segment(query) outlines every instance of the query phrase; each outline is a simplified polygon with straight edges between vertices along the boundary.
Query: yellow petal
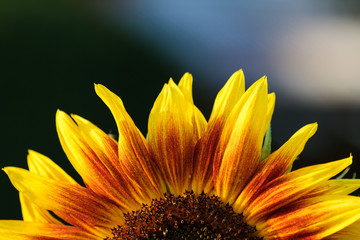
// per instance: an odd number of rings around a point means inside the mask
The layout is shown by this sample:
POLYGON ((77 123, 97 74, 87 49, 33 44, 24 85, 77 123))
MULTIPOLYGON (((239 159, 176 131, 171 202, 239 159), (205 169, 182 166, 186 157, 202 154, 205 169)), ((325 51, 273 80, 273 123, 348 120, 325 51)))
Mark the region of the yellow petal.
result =
POLYGON ((12 167, 7 167, 3 169, 6 172, 15 188, 27 198, 32 200, 35 204, 53 212, 62 219, 70 224, 95 235, 104 237, 111 233, 110 228, 123 222, 123 215, 122 210, 111 201, 97 194, 86 188, 72 184, 58 181, 43 177, 20 168, 12 167))
POLYGON ((295 159, 303 150, 305 145, 309 138, 313 136, 317 129, 317 123, 307 125, 299 130, 279 149, 271 154, 261 162, 257 171, 250 182, 244 189, 239 196, 233 206, 234 210, 238 212, 242 212, 245 207, 256 198, 257 198, 266 185, 265 184, 282 175, 287 171, 292 164, 295 159))
POLYGON ((233 203, 240 192, 247 183, 259 164, 261 153, 263 139, 266 131, 266 122, 268 103, 267 83, 265 77, 256 82, 253 86, 249 88, 236 105, 230 114, 224 126, 214 161, 214 182, 216 194, 222 198, 226 202, 233 203))
MULTIPOLYGON (((32 172, 51 179, 77 184, 70 176, 57 165, 47 157, 41 154, 31 150, 29 152, 27 159, 30 172, 32 172)), ((60 224, 60 222, 54 217, 45 209, 33 203, 33 201, 25 196, 21 193, 19 193, 20 202, 21 206, 22 214, 24 221, 40 222, 45 223, 53 223, 60 224)))
POLYGON ((137 199, 134 190, 126 177, 121 175, 120 167, 116 167, 117 159, 117 143, 105 133, 84 119, 74 116, 79 122, 77 126, 71 117, 63 112, 58 111, 56 117, 56 124, 60 142, 68 158, 76 170, 83 179, 86 185, 95 192, 111 199, 118 204, 129 211, 140 206, 141 199, 137 199))
POLYGON ((193 103, 192 89, 193 79, 192 75, 189 73, 185 73, 179 82, 178 86, 180 91, 181 91, 185 98, 186 99, 191 103, 193 103))
POLYGON ((199 193, 204 192, 211 195, 213 191, 214 187, 213 182, 213 162, 217 147, 220 137, 222 129, 221 121, 212 121, 208 126, 204 134, 198 141, 195 147, 194 154, 194 165, 193 176, 191 184, 191 188, 196 195, 201 194, 199 193))
POLYGON ((76 115, 72 115, 83 135, 90 147, 94 151, 105 168, 110 174, 112 178, 109 179, 111 187, 105 185, 105 189, 109 189, 109 190, 115 198, 121 198, 126 202, 130 202, 130 199, 134 199, 139 203, 148 203, 153 199, 158 197, 162 194, 156 186, 155 188, 156 182, 149 182, 155 178, 152 176, 145 176, 146 172, 141 171, 147 167, 145 166, 138 166, 136 167, 129 164, 139 164, 135 161, 131 161, 131 159, 122 159, 119 162, 117 143, 106 134, 90 122, 76 115), (132 178, 129 178, 129 173, 131 173, 132 178))
POLYGON ((255 199, 246 206, 243 213, 248 223, 252 226, 259 219, 268 214, 300 198, 315 188, 322 183, 340 172, 352 163, 352 155, 348 158, 328 163, 302 168, 279 177, 264 185, 263 191, 259 193, 256 199, 255 199))
POLYGON ((192 123, 194 127, 195 133, 198 137, 199 139, 203 134, 207 125, 207 122, 205 118, 199 109, 194 105, 192 93, 192 87, 193 79, 191 74, 187 73, 185 73, 183 77, 181 79, 178 85, 179 89, 182 93, 187 101, 192 105, 193 105, 193 117, 192 123))
POLYGON ((196 146, 194 156, 194 170, 191 187, 195 194, 199 194, 204 191, 205 193, 212 194, 214 190, 213 179, 213 163, 221 133, 228 116, 234 107, 238 102, 245 91, 245 85, 244 76, 242 70, 239 70, 232 75, 216 97, 213 109, 206 129, 196 146))
POLYGON ((61 224, 61 222, 59 221, 54 217, 45 209, 33 203, 33 201, 21 193, 19 193, 19 197, 20 201, 22 214, 23 218, 24 221, 35 222, 44 223, 48 223, 61 224))
POLYGON ((337 195, 331 195, 307 199, 303 199, 284 207, 276 212, 272 213, 270 217, 263 221, 257 224, 257 229, 259 230, 259 234, 267 239, 322 239, 343 229, 360 219, 360 200, 358 197, 337 195))
POLYGON ((187 100, 182 92, 174 82, 170 79, 169 83, 165 85, 155 102, 149 117, 148 131, 149 143, 151 152, 158 164, 164 178, 170 190, 174 194, 181 194, 188 188, 192 176, 193 166, 193 158, 194 148, 199 136, 197 126, 193 124, 194 114, 194 106, 187 100))
POLYGON ((268 102, 267 113, 265 125, 266 127, 266 130, 270 124, 274 110, 275 106, 275 101, 276 97, 274 93, 270 93, 272 94, 268 94, 268 102))
POLYGON ((327 239, 338 240, 356 240, 360 239, 360 220, 357 221, 343 229, 328 237, 330 238, 327 239))
POLYGON ((123 103, 120 98, 105 87, 99 84, 95 85, 95 90, 98 95, 109 108, 113 115, 117 124, 119 134, 118 145, 118 154, 121 167, 123 171, 129 179, 134 185, 138 186, 140 192, 144 193, 142 202, 149 202, 153 198, 157 198, 161 196, 161 193, 166 191, 165 185, 157 167, 157 163, 153 161, 150 155, 147 142, 144 137, 138 129, 125 109, 123 103))
POLYGON ((0 240, 45 240, 52 239, 63 240, 67 240, 71 239, 74 240, 99 240, 103 239, 103 238, 92 235, 72 226, 61 225, 57 224, 49 224, 28 222, 11 220, 0 220, 0 240))
POLYGON ((234 73, 229 79, 223 88, 219 92, 216 97, 211 115, 209 122, 221 117, 226 119, 226 118, 230 113, 234 107, 238 102, 244 93, 245 91, 245 81, 243 72, 240 68, 240 70, 234 73))
POLYGON ((342 195, 347 195, 355 191, 360 188, 360 179, 332 179, 323 183, 307 194, 306 197, 312 197, 319 196, 327 194, 342 195))
POLYGON ((70 183, 77 184, 75 180, 69 176, 69 175, 50 159, 47 157, 39 153, 32 150, 29 150, 28 157, 27 156, 28 165, 30 172, 32 172, 40 175, 46 177, 56 180, 62 181, 70 183))

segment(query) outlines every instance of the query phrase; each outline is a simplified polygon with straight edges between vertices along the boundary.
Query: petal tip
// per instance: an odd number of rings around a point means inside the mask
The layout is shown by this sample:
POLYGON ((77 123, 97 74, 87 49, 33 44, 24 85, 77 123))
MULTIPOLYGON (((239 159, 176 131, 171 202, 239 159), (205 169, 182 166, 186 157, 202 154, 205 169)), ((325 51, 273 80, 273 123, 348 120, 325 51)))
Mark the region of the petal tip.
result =
POLYGON ((70 118, 69 117, 65 112, 58 109, 56 113, 56 125, 58 125, 62 123, 68 119, 66 118, 70 118))
POLYGON ((241 69, 237 70, 236 73, 235 71, 233 75, 242 76, 244 76, 243 70, 241 69))
POLYGON ((236 80, 234 81, 239 81, 239 83, 244 82, 244 74, 242 69, 237 70, 239 71, 234 72, 230 78, 231 79, 236 80))
POLYGON ((36 153, 37 152, 31 149, 29 149, 27 150, 28 154, 27 156, 32 155, 36 153))
POLYGON ((308 133, 310 136, 310 137, 314 135, 318 129, 318 123, 316 122, 309 124, 306 126, 308 129, 308 133))
POLYGON ((319 123, 315 122, 311 124, 312 126, 312 131, 316 132, 318 128, 318 124, 319 123))
POLYGON ((171 86, 176 85, 173 79, 171 77, 168 82, 168 85, 171 86))
POLYGON ((353 163, 353 157, 351 153, 350 152, 350 156, 344 159, 338 161, 344 165, 343 169, 344 169, 349 166, 353 163))
POLYGON ((185 72, 183 76, 184 77, 186 78, 191 77, 192 79, 192 74, 188 72, 185 72))
POLYGON ((7 174, 10 179, 11 180, 12 180, 12 176, 11 176, 13 172, 17 169, 21 169, 20 168, 9 166, 5 167, 3 167, 2 170, 7 174))
POLYGON ((57 121, 64 118, 67 114, 63 111, 59 109, 57 109, 55 117, 56 117, 56 121, 57 121))
POLYGON ((106 89, 107 89, 104 85, 96 83, 94 83, 95 92, 96 91, 100 91, 106 89))
POLYGON ((268 83, 267 78, 267 76, 265 75, 258 80, 261 86, 262 85, 266 85, 266 87, 268 83))

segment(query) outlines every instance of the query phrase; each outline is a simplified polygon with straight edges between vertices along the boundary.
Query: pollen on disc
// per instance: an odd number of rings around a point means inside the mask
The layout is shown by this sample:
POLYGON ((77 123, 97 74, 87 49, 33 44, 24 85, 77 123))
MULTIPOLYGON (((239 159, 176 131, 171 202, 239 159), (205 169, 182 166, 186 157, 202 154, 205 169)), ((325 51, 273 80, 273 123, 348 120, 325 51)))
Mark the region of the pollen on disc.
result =
POLYGON ((197 196, 192 192, 186 192, 180 196, 176 196, 166 193, 163 198, 153 200, 150 205, 143 205, 142 209, 125 214, 125 224, 112 229, 112 237, 107 237, 106 240, 133 239, 149 240, 168 239, 187 239, 191 240, 204 239, 232 239, 255 240, 263 238, 255 236, 256 229, 246 224, 243 220, 243 216, 233 211, 232 207, 220 201, 219 197, 213 196, 209 196, 203 193, 197 196))

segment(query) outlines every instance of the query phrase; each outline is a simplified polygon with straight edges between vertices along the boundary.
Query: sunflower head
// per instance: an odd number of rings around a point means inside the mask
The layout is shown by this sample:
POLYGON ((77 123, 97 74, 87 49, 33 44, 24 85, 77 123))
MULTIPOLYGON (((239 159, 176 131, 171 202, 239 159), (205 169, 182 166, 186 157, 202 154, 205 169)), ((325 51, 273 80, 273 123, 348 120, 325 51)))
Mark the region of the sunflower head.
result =
POLYGON ((78 183, 49 158, 34 151, 29 151, 28 160, 29 170, 12 167, 4 168, 15 188, 19 191, 23 220, 0 220, 0 239, 15 239, 38 240, 43 239, 74 240, 163 239, 315 239, 356 239, 360 237, 360 198, 348 195, 360 187, 359 179, 331 179, 352 163, 352 156, 341 160, 290 171, 292 164, 301 153, 310 137, 317 131, 317 123, 308 124, 296 132, 277 150, 270 152, 270 125, 275 103, 275 94, 268 92, 267 77, 262 77, 246 90, 243 72, 239 70, 232 75, 216 97, 211 115, 208 121, 194 104, 192 94, 192 76, 187 72, 177 85, 171 78, 164 86, 156 100, 149 116, 147 139, 138 129, 127 112, 121 99, 105 87, 95 83, 95 91, 108 107, 115 119, 119 135, 116 140, 85 119, 77 115, 69 115, 59 110, 56 114, 56 127, 60 142, 70 162, 82 178, 83 183, 78 183))

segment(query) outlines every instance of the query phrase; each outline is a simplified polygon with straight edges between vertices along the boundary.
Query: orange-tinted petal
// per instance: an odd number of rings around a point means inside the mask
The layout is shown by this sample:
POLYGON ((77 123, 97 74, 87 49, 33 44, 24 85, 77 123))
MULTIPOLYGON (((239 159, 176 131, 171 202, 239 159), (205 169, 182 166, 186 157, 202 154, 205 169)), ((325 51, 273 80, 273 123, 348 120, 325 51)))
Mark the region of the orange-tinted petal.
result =
POLYGON ((178 85, 179 88, 182 93, 187 101, 192 105, 193 105, 193 120, 192 120, 195 132, 194 134, 198 136, 198 138, 200 138, 204 132, 207 125, 206 119, 205 118, 201 112, 194 104, 192 94, 192 87, 193 79, 191 74, 187 73, 185 73, 181 79, 178 85))
POLYGON ((116 202, 125 209, 129 211, 140 206, 140 200, 136 198, 135 190, 131 189, 131 184, 121 173, 117 155, 117 144, 113 139, 89 122, 77 116, 73 116, 78 122, 78 126, 70 116, 59 110, 56 116, 56 124, 59 137, 62 146, 68 158, 76 170, 83 179, 86 185, 95 192, 103 195, 116 202))
POLYGON ((26 221, 32 222, 47 223, 61 224, 61 222, 51 215, 49 211, 33 203, 33 201, 21 193, 19 193, 19 197, 20 201, 23 220, 26 221))
POLYGON ((328 163, 302 168, 279 177, 264 185, 263 189, 246 207, 243 213, 248 224, 253 225, 257 220, 270 213, 300 198, 328 179, 337 174, 352 163, 352 156, 348 158, 328 163))
POLYGON ((138 193, 141 200, 141 202, 150 202, 151 199, 161 197, 166 188, 156 163, 153 160, 150 155, 147 142, 144 137, 135 125, 131 118, 126 111, 122 101, 120 98, 105 87, 99 84, 95 84, 95 90, 98 95, 104 102, 108 106, 114 117, 117 125, 119 134, 118 145, 118 152, 120 164, 123 171, 131 182, 139 189, 138 193))
POLYGON ((213 162, 217 147, 224 124, 235 104, 239 101, 245 90, 245 85, 244 76, 241 69, 233 74, 218 94, 215 100, 214 106, 206 129, 203 135, 199 140, 196 146, 194 156, 194 172, 191 187, 195 194, 199 194, 203 191, 207 193, 213 192, 213 162))
POLYGON ((236 199, 243 188, 247 183, 259 164, 260 160, 263 139, 267 128, 266 123, 268 108, 268 98, 266 77, 258 81, 246 91, 239 102, 235 106, 225 123, 214 160, 214 182, 216 194, 222 198, 226 202, 233 203, 236 199))
MULTIPOLYGON (((60 181, 68 182, 76 185, 77 183, 70 176, 51 160, 47 157, 43 155, 32 150, 30 150, 27 158, 29 169, 29 171, 48 178, 60 181)), ((34 204, 33 201, 20 192, 19 195, 21 206, 22 214, 24 221, 28 221, 46 223, 51 223, 60 224, 60 222, 54 217, 45 209, 41 206, 34 204)))
POLYGON ((271 214, 271 216, 258 223, 257 226, 260 235, 265 237, 265 239, 291 239, 298 240, 322 239, 350 225, 360 219, 360 200, 358 197, 338 195, 332 195, 328 196, 324 196, 307 199, 303 199, 286 206, 271 214))
POLYGON ((37 175, 26 170, 14 167, 7 167, 3 169, 8 175, 14 187, 26 197, 32 200, 35 204, 53 212, 65 221, 86 231, 95 235, 104 237, 111 232, 109 229, 123 222, 123 215, 122 210, 117 207, 114 203, 86 188, 76 185, 57 181, 37 175))
MULTIPOLYGON (((144 184, 140 185, 137 184, 140 180, 136 182, 129 179, 127 173, 126 175, 127 170, 121 163, 125 164, 131 162, 128 160, 119 161, 117 148, 118 144, 106 134, 87 120, 75 115, 71 115, 74 119, 83 133, 84 138, 87 139, 88 144, 94 151, 106 169, 114 179, 109 184, 113 184, 111 191, 115 191, 114 197, 124 199, 125 202, 129 202, 133 199, 140 203, 146 203, 150 200, 160 195, 157 188, 155 192, 152 192, 154 186, 148 182, 144 183, 146 179, 141 179, 144 184)), ((144 172, 140 172, 137 176, 140 178, 144 176, 144 172)))
POLYGON ((324 195, 327 194, 343 195, 347 195, 355 191, 360 188, 360 179, 332 179, 327 181, 326 181, 314 189, 305 196, 304 197, 306 198, 324 195))
POLYGON ((360 220, 357 221, 341 230, 332 235, 328 237, 328 239, 337 240, 355 240, 359 239, 360 233, 360 220))
POLYGON ((49 224, 28 222, 11 220, 0 220, 0 240, 63 240, 100 240, 103 238, 92 235, 72 226, 61 225, 57 224, 49 224))
POLYGON ((170 190, 174 194, 182 194, 189 186, 193 171, 193 160, 194 148, 199 136, 199 129, 194 123, 194 105, 188 101, 177 85, 170 79, 169 83, 165 85, 155 102, 149 117, 148 132, 149 143, 151 152, 155 159, 170 190))
POLYGON ((265 188, 266 184, 274 179, 283 175, 286 171, 292 164, 295 159, 302 151, 306 143, 311 136, 313 136, 316 131, 317 127, 316 123, 310 124, 302 128, 298 131, 279 149, 271 154, 261 162, 257 171, 250 182, 244 189, 234 204, 234 210, 238 212, 242 212, 245 207, 256 198, 257 198, 260 192, 265 188))

